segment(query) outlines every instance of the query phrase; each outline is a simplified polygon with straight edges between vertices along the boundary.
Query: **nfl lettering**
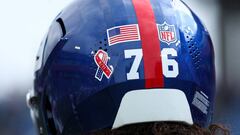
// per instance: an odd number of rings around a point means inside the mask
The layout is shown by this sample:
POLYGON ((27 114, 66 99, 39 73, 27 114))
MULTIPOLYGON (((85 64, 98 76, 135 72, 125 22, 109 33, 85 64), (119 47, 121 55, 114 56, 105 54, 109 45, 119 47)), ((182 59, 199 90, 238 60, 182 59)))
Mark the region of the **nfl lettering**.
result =
POLYGON ((176 34, 175 27, 174 25, 169 25, 169 24, 165 22, 162 24, 157 24, 159 39, 159 40, 168 44, 169 45, 172 43, 176 42, 177 40, 176 34))

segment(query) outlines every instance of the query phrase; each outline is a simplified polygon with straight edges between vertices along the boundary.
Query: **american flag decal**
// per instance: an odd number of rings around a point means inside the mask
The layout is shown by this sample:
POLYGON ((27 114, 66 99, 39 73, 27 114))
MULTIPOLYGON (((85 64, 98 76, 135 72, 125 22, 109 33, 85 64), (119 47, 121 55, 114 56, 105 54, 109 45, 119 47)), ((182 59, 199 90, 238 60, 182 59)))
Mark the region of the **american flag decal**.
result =
POLYGON ((128 42, 133 41, 139 41, 140 39, 139 29, 137 24, 132 24, 130 25, 124 25, 111 28, 107 30, 107 34, 108 38, 109 46, 114 45, 120 43, 128 42))

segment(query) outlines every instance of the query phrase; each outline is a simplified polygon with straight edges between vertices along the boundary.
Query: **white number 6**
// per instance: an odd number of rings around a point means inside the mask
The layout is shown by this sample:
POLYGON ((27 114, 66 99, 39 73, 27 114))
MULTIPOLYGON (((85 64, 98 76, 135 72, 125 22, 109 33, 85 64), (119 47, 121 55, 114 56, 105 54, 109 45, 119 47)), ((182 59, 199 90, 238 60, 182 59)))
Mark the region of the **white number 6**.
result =
POLYGON ((175 49, 171 48, 164 48, 161 52, 162 61, 163 73, 165 77, 170 78, 174 78, 178 76, 179 72, 178 63, 177 64, 176 60, 172 59, 169 59, 168 56, 169 55, 176 57, 177 55, 177 51, 175 49))

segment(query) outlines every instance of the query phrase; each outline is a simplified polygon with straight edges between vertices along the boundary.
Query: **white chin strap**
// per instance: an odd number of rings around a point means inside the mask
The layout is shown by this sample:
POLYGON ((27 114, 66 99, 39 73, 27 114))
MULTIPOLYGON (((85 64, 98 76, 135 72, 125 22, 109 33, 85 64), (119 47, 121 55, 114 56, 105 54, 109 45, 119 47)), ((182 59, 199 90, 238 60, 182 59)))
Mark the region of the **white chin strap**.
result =
POLYGON ((148 122, 165 121, 173 121, 184 122, 191 125, 193 122, 190 109, 189 104, 185 95, 181 90, 173 89, 142 89, 144 90, 139 90, 131 91, 125 94, 122 100, 117 114, 113 125, 113 129, 121 127, 125 125, 132 124, 148 122))

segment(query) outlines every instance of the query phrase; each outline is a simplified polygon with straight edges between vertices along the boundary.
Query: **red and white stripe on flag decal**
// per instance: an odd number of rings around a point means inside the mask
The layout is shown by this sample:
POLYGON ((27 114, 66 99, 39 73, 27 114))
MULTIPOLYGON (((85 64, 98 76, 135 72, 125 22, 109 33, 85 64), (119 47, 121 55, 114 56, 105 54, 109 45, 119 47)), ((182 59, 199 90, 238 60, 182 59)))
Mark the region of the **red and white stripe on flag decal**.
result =
POLYGON ((137 24, 131 24, 129 25, 124 25, 111 28, 107 30, 108 41, 110 46, 113 45, 120 43, 134 41, 139 41, 140 39, 139 29, 137 24))

